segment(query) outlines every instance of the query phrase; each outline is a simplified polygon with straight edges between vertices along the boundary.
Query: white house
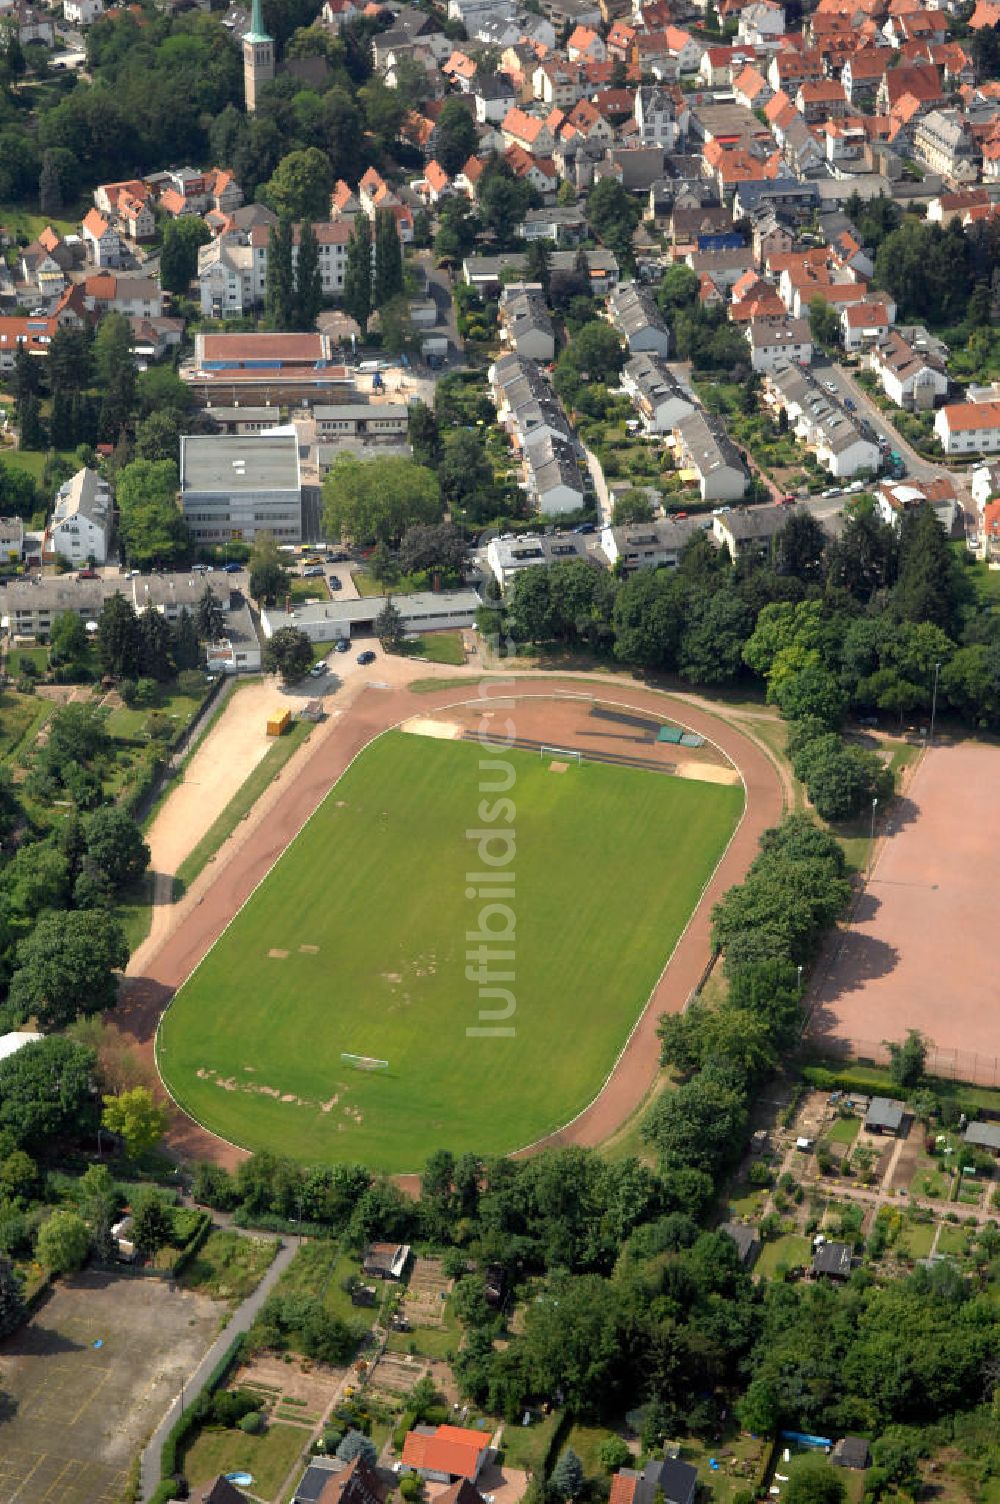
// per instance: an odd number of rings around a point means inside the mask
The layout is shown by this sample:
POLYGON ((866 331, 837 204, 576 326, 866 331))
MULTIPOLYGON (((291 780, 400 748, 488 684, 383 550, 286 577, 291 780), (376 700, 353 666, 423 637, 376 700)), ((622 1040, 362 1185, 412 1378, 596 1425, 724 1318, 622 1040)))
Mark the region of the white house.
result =
POLYGON ((938 410, 935 420, 935 432, 946 454, 990 453, 1000 450, 1000 400, 982 403, 966 402, 946 405, 938 410))
POLYGON ((587 561, 587 537, 571 532, 556 532, 548 536, 530 533, 521 535, 511 534, 499 535, 491 538, 486 551, 487 563, 501 590, 505 592, 514 578, 528 567, 550 567, 555 564, 578 560, 587 561))
POLYGON ((622 375, 622 387, 629 395, 646 431, 650 433, 663 435, 672 433, 677 424, 696 410, 695 401, 682 387, 662 359, 650 354, 639 354, 626 363, 622 375))
POLYGON ((939 399, 947 395, 949 382, 945 363, 926 350, 921 350, 909 342, 896 330, 891 330, 868 351, 868 363, 886 395, 897 407, 920 411, 932 410, 939 399))
POLYGON ((671 152, 675 149, 679 134, 674 102, 668 92, 656 86, 642 85, 636 90, 634 116, 638 130, 639 144, 646 146, 657 146, 671 152))
POLYGON ((546 363, 553 360, 555 352, 555 331, 540 284, 514 283, 505 286, 501 295, 499 318, 502 331, 510 346, 519 356, 546 363))
POLYGON ((63 484, 57 495, 52 517, 46 529, 43 550, 45 556, 61 556, 78 566, 91 562, 103 565, 106 561, 111 532, 113 507, 110 488, 97 472, 85 467, 63 484))
POLYGON ((631 354, 652 353, 665 358, 670 355, 670 333, 651 292, 635 283, 630 283, 612 290, 608 297, 608 309, 612 323, 623 338, 631 354))
POLYGON ((1000 496, 1000 462, 984 462, 971 470, 971 493, 980 516, 988 502, 1000 496))
POLYGON ((747 338, 750 345, 752 369, 757 372, 771 371, 784 362, 791 361, 807 365, 811 362, 813 350, 809 322, 804 319, 751 319, 747 327, 747 338))
POLYGON ((682 466, 692 472, 697 482, 702 500, 727 502, 742 499, 747 483, 747 474, 738 451, 719 419, 697 408, 681 419, 674 427, 675 446, 682 466))
POLYGON ((63 19, 72 26, 88 26, 104 12, 103 0, 63 0, 63 19))
POLYGON ((531 437, 524 446, 525 469, 528 488, 540 512, 544 515, 557 515, 579 510, 583 505, 585 492, 576 450, 572 442, 561 435, 554 435, 549 432, 539 432, 531 437))
POLYGON ((81 222, 82 236, 89 254, 96 266, 107 267, 118 267, 121 263, 123 251, 120 236, 110 220, 96 208, 92 208, 81 222))
POLYGON ((610 567, 618 566, 628 574, 644 568, 675 568, 683 549, 693 536, 702 532, 701 522, 696 518, 678 520, 667 518, 659 521, 605 527, 601 534, 601 549, 610 567))
POLYGON ((224 236, 198 248, 198 283, 201 312, 207 318, 221 318, 244 315, 254 306, 254 288, 253 247, 238 240, 224 236))

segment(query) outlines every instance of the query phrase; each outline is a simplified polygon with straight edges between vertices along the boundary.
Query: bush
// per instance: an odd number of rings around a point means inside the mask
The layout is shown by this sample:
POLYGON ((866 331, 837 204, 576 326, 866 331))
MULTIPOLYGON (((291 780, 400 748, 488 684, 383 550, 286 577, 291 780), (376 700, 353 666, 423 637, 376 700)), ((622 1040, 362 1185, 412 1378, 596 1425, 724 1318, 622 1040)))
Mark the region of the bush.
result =
POLYGON ((260 1399, 244 1390, 228 1391, 223 1390, 216 1393, 211 1400, 211 1419, 217 1424, 230 1428, 241 1425, 245 1418, 253 1412, 259 1410, 260 1399))
POLYGON ((405 1475, 400 1481, 399 1486, 400 1495, 407 1500, 413 1500, 419 1497, 422 1490, 421 1478, 413 1474, 405 1475))
POLYGON ((263 1413, 259 1410, 253 1410, 245 1414, 238 1423, 241 1431, 248 1435, 261 1435, 265 1429, 265 1419, 263 1413))

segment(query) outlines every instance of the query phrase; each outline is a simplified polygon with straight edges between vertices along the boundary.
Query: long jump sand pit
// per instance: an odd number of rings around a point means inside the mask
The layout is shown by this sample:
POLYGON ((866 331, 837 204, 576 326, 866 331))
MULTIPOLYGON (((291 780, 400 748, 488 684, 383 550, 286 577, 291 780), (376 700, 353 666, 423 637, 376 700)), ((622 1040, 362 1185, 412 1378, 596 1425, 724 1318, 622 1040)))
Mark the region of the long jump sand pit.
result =
POLYGON ((880 844, 871 880, 826 972, 818 983, 811 1032, 821 1047, 882 1062, 888 1058, 882 1041, 901 1041, 911 1027, 919 1030, 933 1046, 927 1066, 934 1073, 987 1085, 1000 1084, 1000 1020, 995 973, 996 892, 1000 886, 1000 804, 991 796, 1000 772, 1000 748, 971 743, 927 750, 908 787, 906 796, 889 813, 891 829, 880 844))

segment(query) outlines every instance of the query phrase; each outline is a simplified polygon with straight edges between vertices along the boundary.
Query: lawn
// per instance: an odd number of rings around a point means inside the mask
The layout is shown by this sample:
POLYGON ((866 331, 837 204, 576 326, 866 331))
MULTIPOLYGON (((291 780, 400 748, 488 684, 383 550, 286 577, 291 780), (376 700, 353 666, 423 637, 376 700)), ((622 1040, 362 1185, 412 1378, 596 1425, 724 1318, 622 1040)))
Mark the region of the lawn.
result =
POLYGON ((925 1258, 929 1256, 935 1233, 934 1223, 919 1223, 908 1219, 895 1243, 897 1251, 913 1259, 925 1258))
POLYGON ((202 1247, 180 1275, 179 1282, 184 1289, 196 1289, 216 1300, 227 1300, 234 1305, 243 1300, 256 1288, 277 1252, 278 1244, 275 1239, 246 1236, 231 1230, 216 1230, 211 1233, 202 1247))
POLYGON ((502 1447, 505 1465, 514 1469, 530 1469, 535 1476, 541 1475, 546 1456, 562 1417, 560 1411, 552 1411, 549 1415, 537 1417, 537 1412, 532 1412, 532 1421, 527 1427, 515 1422, 504 1424, 502 1447))
POLYGON ((465 662, 465 654, 461 631, 441 631, 427 634, 407 641, 405 651, 410 655, 423 658, 432 662, 461 667, 465 662))
POLYGON ((742 790, 602 764, 580 764, 559 775, 531 753, 505 752, 515 774, 516 882, 510 907, 467 896, 469 877, 498 855, 499 837, 483 850, 466 835, 485 819, 479 748, 390 732, 355 761, 174 1000, 160 1027, 159 1064, 168 1087, 186 1110, 229 1139, 312 1161, 359 1161, 384 1171, 415 1171, 440 1146, 503 1154, 564 1124, 596 1094, 622 1047, 739 818, 742 790), (467 950, 515 951, 480 982, 467 950), (340 1059, 343 1052, 389 1061, 388 1070, 354 1070, 340 1059))
POLYGON ((273 1499, 299 1456, 305 1449, 310 1434, 304 1428, 277 1423, 269 1425, 263 1436, 247 1436, 238 1429, 207 1428, 201 1431, 185 1453, 182 1464, 183 1471, 192 1489, 211 1482, 218 1474, 245 1470, 253 1474, 253 1496, 263 1499, 273 1499))
POLYGON ((779 1265, 784 1265, 789 1268, 797 1266, 808 1266, 811 1255, 811 1243, 809 1238, 795 1234, 786 1234, 774 1241, 766 1243, 755 1266, 755 1272, 770 1279, 776 1275, 779 1265))
MULTIPOLYGON (((79 233, 79 223, 71 219, 47 216, 28 212, 21 205, 0 205, 0 222, 14 238, 24 236, 33 241, 49 224, 63 236, 79 233)), ((81 211, 84 215, 88 211, 86 206, 81 205, 81 211)))
POLYGON ((111 737, 144 740, 149 736, 149 721, 151 716, 167 717, 170 721, 174 739, 187 727, 203 705, 203 696, 191 696, 176 693, 164 696, 158 706, 129 708, 122 706, 112 711, 107 719, 107 729, 111 737))
POLYGON ((23 695, 12 690, 0 691, 0 762, 6 762, 37 732, 54 707, 52 702, 33 695, 23 695))
POLYGON ((853 1144, 860 1128, 860 1119, 856 1117, 837 1118, 823 1136, 824 1140, 849 1146, 853 1144))
POLYGON ((969 1236, 968 1229, 950 1224, 946 1224, 941 1227, 936 1250, 937 1253, 955 1256, 962 1256, 967 1251, 969 1236))

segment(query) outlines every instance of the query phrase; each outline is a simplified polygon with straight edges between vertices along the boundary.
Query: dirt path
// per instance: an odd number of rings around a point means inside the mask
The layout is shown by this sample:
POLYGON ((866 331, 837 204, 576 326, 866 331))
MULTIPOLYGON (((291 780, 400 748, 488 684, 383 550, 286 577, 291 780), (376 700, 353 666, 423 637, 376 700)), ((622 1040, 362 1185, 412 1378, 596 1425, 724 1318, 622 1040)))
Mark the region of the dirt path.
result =
MULTIPOLYGON (((660 1013, 681 1011, 698 983, 709 957, 711 905, 740 878, 755 855, 761 831, 779 819, 786 802, 784 783, 770 753, 745 730, 682 695, 665 695, 624 678, 541 675, 487 677, 478 688, 447 687, 421 694, 386 681, 383 688, 361 682, 280 775, 254 812, 174 910, 176 922, 163 938, 137 952, 114 1021, 152 1061, 157 1020, 172 995, 199 962, 352 760, 381 732, 406 720, 475 699, 494 706, 505 697, 599 696, 602 702, 668 716, 714 741, 743 773, 747 796, 745 814, 600 1094, 568 1126, 521 1152, 556 1144, 598 1145, 618 1129, 652 1085, 658 1069, 656 1026, 660 1013)), ((169 1140, 174 1150, 183 1155, 234 1164, 244 1155, 177 1111, 169 1140)), ((398 660, 381 663, 373 673, 397 667, 412 679, 413 666, 398 660)))

